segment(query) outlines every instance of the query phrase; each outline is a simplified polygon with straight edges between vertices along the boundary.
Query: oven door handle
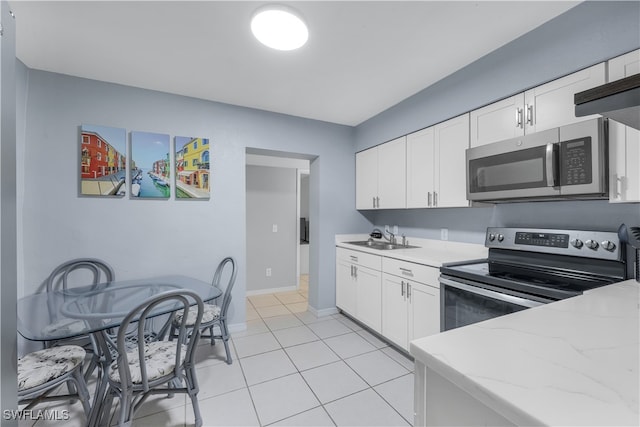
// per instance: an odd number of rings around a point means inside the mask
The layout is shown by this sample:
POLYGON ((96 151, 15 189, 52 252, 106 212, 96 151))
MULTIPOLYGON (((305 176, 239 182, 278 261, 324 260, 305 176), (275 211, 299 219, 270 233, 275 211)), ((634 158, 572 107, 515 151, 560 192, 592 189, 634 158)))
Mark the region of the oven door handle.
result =
POLYGON ((506 302, 525 307, 530 308, 536 307, 545 304, 535 301, 515 296, 501 293, 486 289, 457 282, 441 277, 439 278, 440 282, 445 285, 449 286, 475 294, 481 295, 501 301, 506 302))

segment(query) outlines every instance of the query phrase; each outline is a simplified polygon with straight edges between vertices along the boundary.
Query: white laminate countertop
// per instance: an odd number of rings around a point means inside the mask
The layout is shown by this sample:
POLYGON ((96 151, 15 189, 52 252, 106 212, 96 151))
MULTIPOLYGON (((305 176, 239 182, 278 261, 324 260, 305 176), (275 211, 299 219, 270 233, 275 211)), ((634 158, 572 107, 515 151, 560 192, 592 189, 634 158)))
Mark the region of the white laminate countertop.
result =
POLYGON ((640 284, 632 280, 628 280, 589 291, 582 295, 452 330, 411 342, 410 352, 417 359, 486 405, 518 425, 578 426, 640 426, 639 402, 640 374, 640 284))
POLYGON ((385 250, 374 249, 363 246, 349 244, 348 241, 366 241, 370 236, 366 234, 344 234, 335 236, 337 246, 410 262, 426 265, 439 268, 444 263, 477 259, 482 259, 487 257, 488 251, 484 245, 458 242, 415 238, 409 238, 409 244, 418 247, 416 248, 385 250))

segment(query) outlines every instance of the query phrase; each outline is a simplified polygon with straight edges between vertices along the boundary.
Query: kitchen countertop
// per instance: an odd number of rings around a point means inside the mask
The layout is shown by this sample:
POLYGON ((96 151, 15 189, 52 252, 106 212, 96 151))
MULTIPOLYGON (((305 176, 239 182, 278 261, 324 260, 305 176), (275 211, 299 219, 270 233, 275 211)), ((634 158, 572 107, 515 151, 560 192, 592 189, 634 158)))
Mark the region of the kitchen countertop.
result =
POLYGON ((414 357, 496 412, 518 425, 581 426, 593 425, 604 426, 640 425, 639 403, 640 353, 640 284, 632 280, 628 280, 589 291, 582 295, 452 330, 436 335, 412 341, 410 351, 414 357))
MULTIPOLYGON (((438 268, 444 263, 460 261, 486 258, 488 251, 484 245, 449 241, 414 238, 408 238, 409 244, 418 247, 414 248, 386 250, 373 249, 368 247, 349 244, 348 241, 366 241, 370 236, 366 234, 355 234, 349 235, 346 234, 342 235, 336 235, 336 245, 345 248, 415 263, 432 266, 438 268)), ((383 239, 375 239, 377 240, 386 241, 383 239)))

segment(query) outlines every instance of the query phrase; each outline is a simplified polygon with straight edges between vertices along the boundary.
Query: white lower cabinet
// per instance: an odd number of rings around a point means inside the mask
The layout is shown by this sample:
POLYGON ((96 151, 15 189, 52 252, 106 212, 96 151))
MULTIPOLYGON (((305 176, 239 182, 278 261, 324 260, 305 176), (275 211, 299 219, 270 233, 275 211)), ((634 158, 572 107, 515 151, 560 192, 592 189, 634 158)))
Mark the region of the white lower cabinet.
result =
POLYGON ((381 332, 382 294, 381 287, 382 283, 381 263, 382 257, 366 253, 338 247, 336 261, 336 306, 340 309, 366 325, 373 330, 379 333, 381 332))
POLYGON ((440 332, 439 288, 438 279, 439 272, 437 268, 422 265, 383 257, 382 304, 382 335, 404 349, 409 350, 409 341, 440 332))

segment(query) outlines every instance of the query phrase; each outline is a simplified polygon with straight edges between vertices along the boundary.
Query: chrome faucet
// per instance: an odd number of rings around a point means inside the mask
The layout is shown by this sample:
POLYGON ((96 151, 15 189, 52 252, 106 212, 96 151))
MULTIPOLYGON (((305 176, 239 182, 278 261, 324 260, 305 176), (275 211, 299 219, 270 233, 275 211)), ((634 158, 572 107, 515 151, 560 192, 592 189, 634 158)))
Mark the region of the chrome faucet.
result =
POLYGON ((387 240, 392 244, 396 244, 396 237, 392 232, 388 231, 385 232, 375 227, 370 235, 374 238, 374 234, 378 234, 382 237, 383 237, 387 240), (390 236, 391 237, 387 237, 387 232, 390 236))

